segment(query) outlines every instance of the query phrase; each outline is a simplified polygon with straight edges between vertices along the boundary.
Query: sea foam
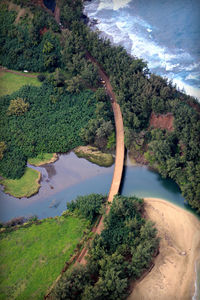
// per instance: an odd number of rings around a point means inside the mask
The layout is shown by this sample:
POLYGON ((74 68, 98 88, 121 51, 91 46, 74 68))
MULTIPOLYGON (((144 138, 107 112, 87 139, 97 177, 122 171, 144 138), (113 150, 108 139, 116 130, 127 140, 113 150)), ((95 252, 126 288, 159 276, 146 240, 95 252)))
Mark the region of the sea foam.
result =
POLYGON ((101 0, 98 7, 98 11, 101 10, 106 9, 113 10, 115 11, 128 6, 128 4, 132 1, 130 0, 101 0))
POLYGON ((110 38, 113 43, 123 45, 129 53, 136 57, 144 59, 148 64, 149 69, 156 74, 167 77, 175 83, 180 89, 184 89, 186 93, 200 99, 200 89, 196 83, 194 75, 198 80, 200 63, 194 60, 190 53, 183 49, 175 48, 171 49, 166 45, 160 44, 156 37, 159 30, 140 16, 135 14, 131 9, 126 9, 127 5, 131 5, 132 0, 127 0, 123 1, 119 0, 94 0, 91 4, 86 2, 85 13, 92 18, 97 18, 100 22, 95 26, 102 32, 102 36, 110 38))

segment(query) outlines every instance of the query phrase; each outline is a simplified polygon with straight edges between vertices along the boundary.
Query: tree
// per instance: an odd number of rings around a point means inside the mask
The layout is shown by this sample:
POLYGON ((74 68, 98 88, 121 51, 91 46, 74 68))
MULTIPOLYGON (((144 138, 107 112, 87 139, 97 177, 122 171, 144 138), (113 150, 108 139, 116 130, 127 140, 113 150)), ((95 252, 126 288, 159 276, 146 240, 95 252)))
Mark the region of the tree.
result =
POLYGON ((80 93, 80 92, 83 88, 83 83, 81 77, 78 75, 70 79, 66 80, 65 81, 65 82, 67 86, 67 91, 71 93, 80 93))
POLYGON ((85 285, 88 285, 91 281, 90 275, 87 269, 87 267, 81 265, 77 267, 75 267, 69 272, 68 272, 59 280, 53 293, 53 299, 65 300, 67 299, 82 300, 81 295, 85 288, 85 285))
POLYGON ((16 116, 22 115, 26 112, 27 112, 28 109, 30 105, 28 104, 30 103, 25 103, 25 102, 22 98, 18 98, 13 100, 12 101, 11 99, 10 104, 8 108, 7 114, 10 115, 18 115, 16 116))
POLYGON ((93 222, 96 217, 96 216, 100 214, 100 210, 102 206, 102 205, 105 201, 105 197, 103 195, 97 194, 91 194, 89 195, 83 196, 79 196, 74 200, 69 203, 67 203, 67 207, 69 210, 70 211, 78 210, 79 213, 84 217, 88 219, 92 222, 93 222))

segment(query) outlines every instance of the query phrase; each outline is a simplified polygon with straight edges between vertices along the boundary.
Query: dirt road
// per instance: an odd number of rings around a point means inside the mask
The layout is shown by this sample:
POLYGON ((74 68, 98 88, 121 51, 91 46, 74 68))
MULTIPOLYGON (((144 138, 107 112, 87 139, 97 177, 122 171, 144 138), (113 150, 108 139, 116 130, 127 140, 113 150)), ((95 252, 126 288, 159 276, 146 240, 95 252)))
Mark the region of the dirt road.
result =
MULTIPOLYGON (((119 188, 120 186, 123 169, 124 161, 124 135, 123 120, 121 112, 120 107, 117 103, 115 95, 112 89, 112 87, 110 81, 108 77, 104 71, 95 59, 88 53, 87 54, 87 58, 91 60, 93 63, 97 65, 99 69, 99 73, 103 81, 105 81, 105 88, 107 93, 111 99, 111 102, 114 114, 116 134, 116 151, 115 166, 112 181, 111 186, 108 197, 108 202, 112 203, 114 195, 118 194, 119 188)), ((77 261, 81 264, 85 264, 86 262, 85 258, 87 254, 87 248, 84 248, 81 253, 77 261)), ((100 234, 103 229, 103 218, 102 216, 98 225, 93 231, 94 232, 98 234, 100 234)), ((109 211, 109 207, 108 206, 106 213, 107 215, 109 211)))

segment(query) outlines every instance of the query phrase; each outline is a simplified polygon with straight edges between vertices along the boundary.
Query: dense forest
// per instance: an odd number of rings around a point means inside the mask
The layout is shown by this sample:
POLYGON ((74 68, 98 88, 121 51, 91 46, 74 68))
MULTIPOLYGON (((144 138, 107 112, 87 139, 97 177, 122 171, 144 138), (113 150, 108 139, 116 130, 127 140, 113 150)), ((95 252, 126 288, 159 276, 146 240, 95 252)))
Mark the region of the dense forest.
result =
MULTIPOLYGON (((122 46, 112 46, 109 40, 99 37, 98 33, 92 31, 86 26, 82 11, 83 5, 82 1, 63 0, 59 2, 61 15, 62 30, 56 23, 51 15, 44 11, 40 14, 41 8, 34 7, 34 1, 30 6, 31 18, 24 16, 16 23, 16 12, 5 5, 1 12, 1 19, 4 25, 0 29, 1 41, 0 63, 7 67, 21 70, 26 68, 30 71, 42 71, 54 72, 58 87, 63 85, 64 92, 80 93, 85 89, 99 86, 99 81, 97 69, 86 57, 87 50, 95 58, 104 69, 110 79, 122 111, 125 131, 125 143, 127 148, 134 153, 141 153, 150 165, 157 169, 163 177, 169 177, 176 181, 189 204, 200 212, 200 156, 199 152, 200 134, 199 103, 192 97, 186 95, 165 78, 151 74, 146 63, 142 60, 129 55, 122 46), (173 114, 173 130, 150 127, 150 120, 153 113, 157 115, 173 114), (26 54, 32 52, 30 60, 26 54), (46 19, 41 22, 41 18, 46 19)), ((78 133, 82 142, 95 144, 104 150, 109 141, 113 140, 113 123, 108 99, 100 89, 96 95, 97 106, 94 111, 99 114, 99 118, 94 117, 81 128, 78 133)), ((9 148, 4 137, 1 142, 4 156, 9 155, 9 148)), ((31 110, 31 105, 23 116, 9 116, 10 121, 13 118, 24 118, 31 110)), ((17 4, 26 7, 30 1, 14 0, 17 4)), ((22 98, 19 93, 17 97, 22 98)))
POLYGON ((1 4, 0 19, 1 26, 0 29, 0 64, 12 69, 19 70, 30 70, 36 72, 52 71, 61 65, 61 50, 58 32, 60 31, 59 27, 52 16, 48 15, 42 8, 32 6, 26 9, 26 14, 17 21, 17 12, 11 7, 9 11, 9 5, 1 4))
MULTIPOLYGON (((17 13, 4 4, 0 13, 3 25, 0 30, 2 47, 0 58, 1 64, 9 68, 33 71, 47 71, 52 73, 38 74, 38 79, 43 83, 41 87, 26 86, 11 95, 1 97, 0 122, 0 163, 1 175, 7 178, 20 178, 24 173, 28 157, 34 157, 43 152, 67 152, 77 146, 88 142, 88 138, 96 146, 106 149, 114 128, 114 122, 110 102, 103 89, 99 88, 100 82, 97 70, 92 63, 87 61, 78 46, 78 40, 69 33, 57 34, 60 30, 53 17, 43 10, 32 5, 28 6, 31 16, 25 15, 16 23, 17 13), (55 64, 46 64, 45 61, 54 61, 55 64), (65 44, 60 52, 63 39, 65 39, 65 44), (30 59, 26 55, 26 51, 30 51, 30 59), (89 134, 92 129, 93 134, 92 141, 89 134), (19 31, 27 35, 20 37, 19 31), (15 31, 15 38, 10 34, 15 31), (47 31, 43 34, 44 25, 47 31), (29 33, 34 32, 34 38, 29 33), (16 58, 12 56, 15 52, 16 58)), ((27 10, 27 3, 22 3, 27 10)))
MULTIPOLYGON (((115 196, 114 200, 110 209, 109 213, 105 218, 104 225, 104 229, 101 234, 95 236, 89 249, 88 262, 86 266, 77 266, 63 274, 52 293, 52 299, 85 299, 89 300, 106 299, 125 299, 130 291, 128 291, 130 280, 137 280, 145 270, 150 267, 153 255, 157 254, 158 240, 156 237, 156 230, 151 222, 145 220, 142 216, 144 212, 144 205, 143 200, 135 197, 131 197, 115 196)), ((70 211, 76 211, 79 215, 87 217, 91 222, 97 213, 101 213, 104 202, 104 196, 93 194, 79 198, 71 204, 67 204, 70 211), (90 210, 91 214, 87 214, 90 210)))
MULTIPOLYGON (((129 55, 123 47, 111 45, 110 41, 104 38, 99 37, 99 34, 90 30, 82 21, 75 20, 69 26, 71 35, 79 41, 79 51, 89 51, 91 55, 95 58, 109 76, 122 111, 125 131, 125 144, 128 149, 134 153, 138 152, 144 155, 147 162, 153 167, 158 170, 163 177, 169 177, 176 181, 180 188, 184 197, 193 208, 200 212, 200 154, 198 149, 200 142, 200 115, 199 117, 200 105, 196 99, 187 95, 166 79, 150 73, 147 64, 142 60, 129 55), (152 113, 159 115, 164 115, 170 112, 173 116, 173 131, 165 129, 150 127, 150 120, 152 113)), ((67 19, 62 18, 64 26, 68 26, 67 19)), ((90 138, 92 141, 92 129, 90 138)), ((64 8, 62 11, 64 16, 64 8)))

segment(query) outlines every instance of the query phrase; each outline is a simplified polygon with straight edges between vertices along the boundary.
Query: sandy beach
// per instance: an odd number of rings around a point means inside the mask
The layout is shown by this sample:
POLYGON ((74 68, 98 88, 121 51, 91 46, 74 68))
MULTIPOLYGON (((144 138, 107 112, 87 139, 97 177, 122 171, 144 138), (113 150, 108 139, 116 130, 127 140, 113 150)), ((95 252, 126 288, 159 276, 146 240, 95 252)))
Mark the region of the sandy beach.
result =
POLYGON ((193 215, 185 210, 162 199, 145 198, 146 216, 155 223, 158 230, 158 235, 161 239, 160 244, 159 254, 154 260, 155 265, 151 271, 140 281, 136 282, 132 293, 128 298, 128 300, 187 300, 191 299, 195 291, 195 281, 196 277, 195 270, 195 262, 200 256, 200 221, 193 215))

